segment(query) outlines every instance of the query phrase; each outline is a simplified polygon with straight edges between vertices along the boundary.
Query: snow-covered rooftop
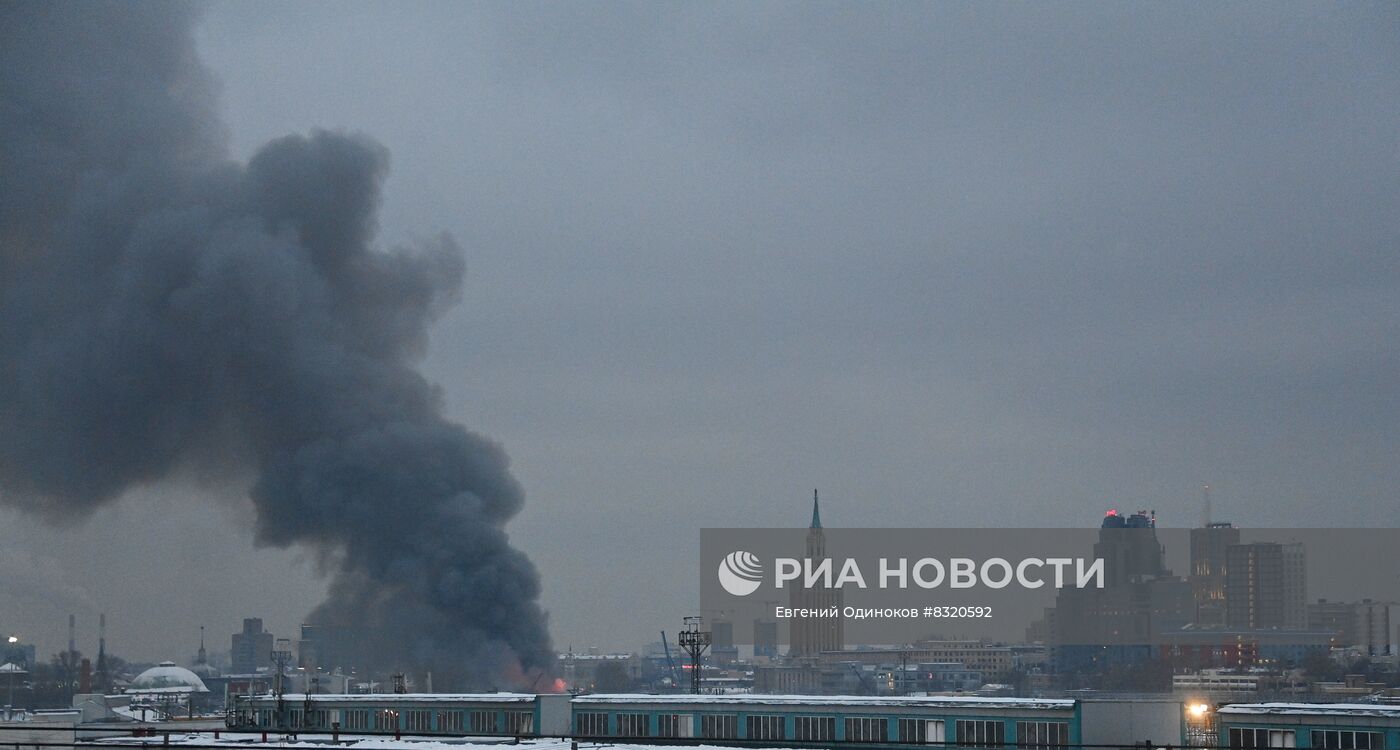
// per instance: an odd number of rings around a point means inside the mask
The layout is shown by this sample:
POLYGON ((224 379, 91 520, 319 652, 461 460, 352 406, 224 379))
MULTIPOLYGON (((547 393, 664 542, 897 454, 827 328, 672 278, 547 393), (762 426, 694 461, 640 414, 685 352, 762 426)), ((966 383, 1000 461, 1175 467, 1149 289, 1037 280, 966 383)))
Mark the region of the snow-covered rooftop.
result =
MULTIPOLYGON (((331 736, 302 734, 295 740, 278 741, 271 738, 266 742, 260 741, 260 734, 223 732, 217 740, 211 733, 171 734, 169 741, 170 746, 197 745, 203 748, 226 746, 233 748, 333 748, 348 750, 501 750, 503 745, 511 745, 513 750, 571 750, 571 741, 556 739, 524 739, 515 744, 512 738, 459 740, 406 738, 398 739, 382 736, 359 736, 340 734, 338 746, 331 743, 331 736)), ((675 746, 608 742, 592 742, 578 741, 577 750, 675 750, 675 746)), ((144 742, 150 744, 150 738, 100 738, 87 742, 80 740, 75 745, 93 747, 136 746, 144 742)), ((711 745, 687 746, 697 750, 735 750, 723 746, 711 745)))
POLYGON ((991 707, 1015 707, 1040 710, 1059 709, 1072 709, 1076 702, 1071 699, 1047 699, 971 696, 838 696, 749 694, 721 695, 668 694, 662 695, 630 694, 589 694, 576 696, 574 702, 580 704, 596 703, 601 704, 634 703, 784 705, 839 706, 868 706, 953 707, 962 708, 991 707))
MULTIPOLYGON (((396 701, 417 702, 499 702, 506 703, 529 702, 535 699, 535 694, 515 693, 504 693, 462 694, 416 693, 330 694, 313 694, 309 696, 312 700, 343 702, 366 702, 379 703, 396 701)), ((304 701, 308 696, 304 694, 285 694, 285 701, 304 701)), ((263 695, 258 698, 273 698, 273 695, 263 695)))
POLYGON ((1235 715, 1317 715, 1400 718, 1400 705, 1341 703, 1297 703, 1274 702, 1270 703, 1230 704, 1218 709, 1217 713, 1235 715))

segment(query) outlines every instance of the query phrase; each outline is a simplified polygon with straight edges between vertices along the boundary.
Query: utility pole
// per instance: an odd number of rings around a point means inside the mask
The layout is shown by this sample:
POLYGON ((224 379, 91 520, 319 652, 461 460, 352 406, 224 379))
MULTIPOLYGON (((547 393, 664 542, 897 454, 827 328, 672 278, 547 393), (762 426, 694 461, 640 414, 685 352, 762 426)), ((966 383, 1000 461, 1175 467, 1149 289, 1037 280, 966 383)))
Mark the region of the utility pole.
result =
POLYGON ((279 730, 285 730, 287 723, 286 719, 285 694, 285 670, 291 659, 291 643, 289 638, 278 638, 272 654, 275 671, 274 681, 276 701, 277 723, 279 730))
POLYGON ((678 635, 679 645, 690 656, 692 672, 691 677, 692 693, 700 695, 702 684, 702 656, 711 644, 711 632, 700 630, 701 617, 696 616, 688 616, 684 618, 685 627, 678 635))

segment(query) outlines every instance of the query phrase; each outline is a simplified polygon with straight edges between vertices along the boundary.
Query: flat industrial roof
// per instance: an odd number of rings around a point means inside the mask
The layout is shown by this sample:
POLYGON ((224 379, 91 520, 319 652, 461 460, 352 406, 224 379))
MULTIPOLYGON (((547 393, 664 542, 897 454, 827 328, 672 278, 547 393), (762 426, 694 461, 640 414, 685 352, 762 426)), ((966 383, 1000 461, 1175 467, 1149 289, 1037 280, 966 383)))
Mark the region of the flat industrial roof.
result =
MULTIPOLYGON (((535 700, 536 694, 509 693, 454 694, 423 693, 323 694, 285 694, 284 699, 289 702, 306 700, 309 696, 312 701, 369 702, 379 703, 397 701, 422 702, 527 702, 535 700)), ((254 696, 261 699, 271 699, 276 697, 270 694, 254 696)))
MULTIPOLYGON (((340 734, 338 744, 333 744, 331 736, 300 733, 295 740, 282 741, 271 737, 264 743, 259 734, 222 732, 218 739, 207 733, 172 734, 169 739, 169 746, 197 746, 204 749, 225 746, 232 748, 304 748, 323 747, 341 750, 499 750, 508 744, 514 750, 572 750, 572 742, 566 739, 523 739, 515 742, 513 738, 504 737, 497 740, 474 738, 468 741, 406 737, 399 740, 391 737, 340 734)), ((577 741, 577 750, 675 750, 676 746, 609 742, 577 741)), ((151 747, 150 737, 125 737, 76 741, 76 747, 151 747)), ((692 750, 738 750, 730 747, 714 745, 686 746, 692 750)))
POLYGON ((1057 709, 1072 709, 1076 702, 1072 699, 1044 699, 974 696, 836 696, 741 694, 727 695, 663 694, 586 694, 575 697, 573 702, 579 704, 659 703, 676 704, 764 705, 865 706, 954 707, 964 708, 987 707, 1015 707, 1040 710, 1057 709))
MULTIPOLYGON (((1014 707, 1029 710, 1066 710, 1074 708, 1075 699, 1053 699, 971 696, 850 696, 742 694, 584 694, 571 697, 574 704, 672 704, 719 705, 913 707, 982 708, 1014 707)), ((383 703, 388 702, 433 703, 448 702, 517 703, 534 701, 535 694, 509 693, 458 694, 418 693, 377 693, 373 694, 311 694, 312 701, 383 703)), ((289 702, 305 701, 306 694, 286 694, 284 699, 289 702)), ((257 698, 270 699, 272 695, 262 695, 257 698)))
POLYGON ((1229 704, 1218 709, 1217 713, 1237 715, 1317 715, 1340 716, 1367 716, 1400 718, 1400 705, 1344 703, 1298 703, 1273 702, 1269 703, 1229 704))

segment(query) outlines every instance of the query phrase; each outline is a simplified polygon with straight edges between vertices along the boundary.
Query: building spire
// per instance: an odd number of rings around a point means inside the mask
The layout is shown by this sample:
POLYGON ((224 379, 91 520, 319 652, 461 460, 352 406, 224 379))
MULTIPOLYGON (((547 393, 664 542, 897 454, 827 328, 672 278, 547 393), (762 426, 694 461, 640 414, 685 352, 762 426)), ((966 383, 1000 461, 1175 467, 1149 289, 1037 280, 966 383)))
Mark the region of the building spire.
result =
POLYGON ((815 529, 821 529, 822 525, 820 520, 819 507, 818 491, 814 488, 812 518, 810 528, 815 529))
POLYGON ((105 645, 105 613, 101 613, 99 619, 99 644, 96 668, 97 689, 104 694, 110 688, 110 683, 105 645))

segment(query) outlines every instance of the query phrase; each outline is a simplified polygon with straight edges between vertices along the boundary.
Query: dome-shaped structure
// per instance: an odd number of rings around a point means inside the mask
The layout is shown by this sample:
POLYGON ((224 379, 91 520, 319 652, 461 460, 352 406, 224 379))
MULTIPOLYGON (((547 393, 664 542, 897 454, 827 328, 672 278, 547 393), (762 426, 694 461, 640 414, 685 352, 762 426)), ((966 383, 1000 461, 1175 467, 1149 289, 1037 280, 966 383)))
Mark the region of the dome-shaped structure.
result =
POLYGON ((174 692, 179 693, 208 692, 207 687, 198 675, 188 669, 177 666, 174 662, 166 661, 141 673, 130 683, 129 690, 147 692, 174 692))

